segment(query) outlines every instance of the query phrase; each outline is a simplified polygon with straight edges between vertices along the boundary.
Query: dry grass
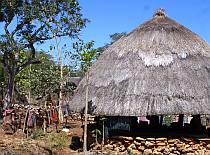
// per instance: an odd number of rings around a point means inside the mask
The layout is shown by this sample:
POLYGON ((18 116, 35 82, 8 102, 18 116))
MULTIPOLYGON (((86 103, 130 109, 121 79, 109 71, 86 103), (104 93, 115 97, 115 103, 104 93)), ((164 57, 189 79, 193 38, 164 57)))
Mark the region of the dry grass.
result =
MULTIPOLYGON (((173 114, 210 114, 210 98, 209 94, 210 90, 210 45, 193 32, 166 16, 155 16, 141 25, 124 37, 120 39, 112 45, 100 56, 98 61, 93 65, 89 72, 90 76, 89 89, 89 100, 92 100, 95 107, 94 113, 102 115, 140 116, 150 115, 173 114)), ((85 92, 86 82, 84 78, 80 83, 73 99, 70 105, 74 111, 79 111, 84 107, 85 101, 85 92)))

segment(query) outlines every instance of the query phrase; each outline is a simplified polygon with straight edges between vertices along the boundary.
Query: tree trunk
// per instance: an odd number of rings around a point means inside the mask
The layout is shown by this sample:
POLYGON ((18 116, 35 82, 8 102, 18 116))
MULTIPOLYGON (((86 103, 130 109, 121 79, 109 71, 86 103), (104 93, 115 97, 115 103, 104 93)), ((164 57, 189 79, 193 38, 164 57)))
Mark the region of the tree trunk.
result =
POLYGON ((6 94, 4 98, 4 109, 7 109, 11 107, 12 105, 13 94, 14 86, 14 81, 15 77, 14 73, 10 72, 8 74, 8 79, 6 91, 6 94))

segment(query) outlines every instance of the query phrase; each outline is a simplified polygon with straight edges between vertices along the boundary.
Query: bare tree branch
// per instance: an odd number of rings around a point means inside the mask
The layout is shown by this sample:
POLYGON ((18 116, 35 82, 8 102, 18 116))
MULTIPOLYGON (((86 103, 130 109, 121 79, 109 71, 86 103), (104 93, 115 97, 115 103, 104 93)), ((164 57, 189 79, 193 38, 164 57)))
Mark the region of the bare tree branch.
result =
POLYGON ((40 31, 42 31, 45 27, 45 25, 41 25, 43 26, 39 26, 41 27, 37 29, 32 36, 33 39, 40 31))
POLYGON ((17 25, 15 29, 11 34, 11 36, 14 36, 15 32, 16 33, 24 27, 25 25, 26 24, 30 22, 28 19, 24 19, 22 22, 17 25))
POLYGON ((8 27, 10 23, 8 22, 6 22, 4 26, 4 30, 7 36, 8 36, 9 38, 10 34, 8 30, 8 27))

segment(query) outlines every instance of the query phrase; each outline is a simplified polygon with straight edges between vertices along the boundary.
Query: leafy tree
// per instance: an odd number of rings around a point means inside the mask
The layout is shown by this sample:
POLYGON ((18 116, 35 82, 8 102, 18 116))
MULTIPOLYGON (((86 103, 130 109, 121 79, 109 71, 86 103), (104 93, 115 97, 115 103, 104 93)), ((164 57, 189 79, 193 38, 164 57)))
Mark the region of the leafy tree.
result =
MULTIPOLYGON (((88 101, 89 87, 89 71, 88 71, 91 66, 97 59, 100 54, 109 46, 115 42, 123 36, 127 34, 125 33, 116 33, 112 35, 110 35, 111 39, 111 42, 100 48, 96 49, 93 48, 94 42, 92 41, 85 44, 84 42, 77 42, 73 44, 73 48, 76 50, 76 54, 74 54, 72 55, 75 60, 76 60, 77 64, 76 66, 77 68, 79 63, 79 69, 81 74, 79 74, 84 76, 85 73, 86 85, 86 94, 85 99, 86 97, 84 112, 85 116, 84 127, 84 140, 83 149, 85 153, 87 150, 87 121, 88 105, 89 99, 88 101)), ((98 130, 96 130, 96 143, 98 134, 102 134, 98 132, 100 131, 98 130)))
POLYGON ((73 44, 73 48, 76 50, 76 54, 75 58, 80 61, 80 70, 83 74, 84 75, 85 73, 86 83, 86 95, 85 97, 86 99, 84 111, 85 118, 84 125, 84 138, 83 151, 86 152, 87 150, 87 122, 88 104, 88 100, 89 82, 89 69, 93 62, 96 61, 97 53, 98 55, 98 50, 93 48, 94 42, 95 41, 91 41, 85 44, 84 42, 75 42, 77 43, 73 44))
MULTIPOLYGON (((41 99, 52 93, 58 93, 60 89, 60 66, 54 62, 52 57, 50 55, 43 52, 39 52, 37 55, 37 60, 38 58, 41 62, 40 64, 34 65, 29 66, 22 70, 15 78, 16 86, 20 92, 24 95, 28 95, 29 90, 31 93, 31 97, 34 99, 41 99)), ((73 84, 72 86, 72 83, 65 82, 64 86, 63 93, 68 92, 72 92, 75 88, 73 84)), ((64 77, 68 76, 70 71, 69 67, 65 66, 64 65, 63 70, 64 77)))
POLYGON ((77 0, 11 0, 1 0, 0 5, 0 23, 2 24, 4 31, 1 32, 0 37, 0 57, 2 57, 1 62, 3 66, 4 70, 7 75, 7 89, 6 94, 4 100, 4 109, 10 107, 13 95, 14 81, 16 75, 26 67, 31 64, 36 64, 41 62, 36 59, 36 52, 35 45, 40 44, 57 36, 57 37, 68 36, 72 38, 76 38, 81 29, 83 28, 88 20, 83 18, 81 12, 81 8, 77 0), (29 53, 20 63, 19 58, 22 51, 28 51, 29 53))
POLYGON ((73 47, 75 51, 73 55, 72 54, 72 59, 74 59, 76 63, 76 66, 73 66, 77 69, 79 69, 79 73, 77 74, 83 75, 87 72, 89 68, 96 60, 99 51, 98 50, 93 48, 94 44, 94 41, 91 41, 87 43, 82 42, 84 41, 80 41, 75 43, 74 42, 73 47))

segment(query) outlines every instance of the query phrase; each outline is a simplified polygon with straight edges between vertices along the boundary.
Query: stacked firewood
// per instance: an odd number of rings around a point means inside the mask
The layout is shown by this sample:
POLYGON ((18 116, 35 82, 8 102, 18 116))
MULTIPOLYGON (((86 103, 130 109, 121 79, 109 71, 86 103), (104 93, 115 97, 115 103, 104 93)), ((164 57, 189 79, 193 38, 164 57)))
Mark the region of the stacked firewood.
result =
POLYGON ((198 155, 202 155, 200 154, 206 155, 210 155, 210 139, 196 139, 181 138, 177 139, 161 138, 148 138, 134 137, 136 138, 130 137, 124 137, 118 136, 120 137, 114 137, 107 142, 109 143, 104 146, 105 153, 107 150, 115 152, 118 154, 126 154, 142 155, 140 154, 149 155, 173 155, 177 154, 198 155))

